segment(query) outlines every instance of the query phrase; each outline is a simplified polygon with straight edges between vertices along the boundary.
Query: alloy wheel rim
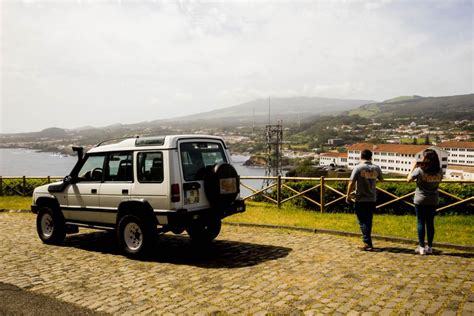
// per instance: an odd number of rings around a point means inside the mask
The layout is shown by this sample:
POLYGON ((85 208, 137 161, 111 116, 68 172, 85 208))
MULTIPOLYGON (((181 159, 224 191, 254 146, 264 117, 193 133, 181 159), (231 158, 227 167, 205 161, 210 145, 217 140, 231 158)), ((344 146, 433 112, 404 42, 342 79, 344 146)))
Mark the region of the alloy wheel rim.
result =
POLYGON ((137 250, 142 246, 143 242, 143 234, 141 228, 136 223, 132 222, 126 225, 124 231, 124 240, 126 245, 130 250, 135 251, 137 250))
POLYGON ((48 238, 52 236, 53 234, 54 228, 54 224, 52 216, 49 214, 44 214, 41 219, 41 230, 44 237, 48 238))

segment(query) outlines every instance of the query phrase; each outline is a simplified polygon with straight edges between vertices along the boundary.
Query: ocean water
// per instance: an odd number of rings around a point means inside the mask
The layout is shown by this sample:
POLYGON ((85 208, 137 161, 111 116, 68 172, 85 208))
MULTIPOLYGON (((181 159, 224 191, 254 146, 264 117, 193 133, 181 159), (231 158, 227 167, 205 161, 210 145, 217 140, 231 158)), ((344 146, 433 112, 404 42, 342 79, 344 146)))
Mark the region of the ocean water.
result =
POLYGON ((77 157, 66 156, 62 156, 56 153, 51 153, 39 152, 27 149, 10 149, 0 148, 0 176, 63 176, 68 174, 75 164, 77 160, 77 157))
MULTIPOLYGON (((0 148, 0 176, 61 176, 61 177, 69 174, 78 159, 72 156, 65 156, 54 153, 39 152, 27 149, 12 149, 0 148)), ((242 165, 249 157, 248 156, 234 155, 232 159, 237 172, 242 176, 265 176, 265 169, 262 168, 248 167, 242 165)), ((263 180, 244 180, 244 183, 256 189, 260 189, 262 185, 263 180)), ((241 195, 246 196, 251 192, 247 189, 241 187, 241 195)))

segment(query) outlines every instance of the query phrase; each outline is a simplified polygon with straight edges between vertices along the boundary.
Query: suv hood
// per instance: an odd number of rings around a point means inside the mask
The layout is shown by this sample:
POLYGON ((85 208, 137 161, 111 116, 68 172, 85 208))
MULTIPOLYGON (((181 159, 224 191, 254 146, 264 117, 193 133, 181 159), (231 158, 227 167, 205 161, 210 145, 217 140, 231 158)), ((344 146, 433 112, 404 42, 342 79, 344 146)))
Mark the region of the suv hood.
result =
POLYGON ((58 184, 62 184, 63 182, 61 181, 59 182, 57 182, 43 185, 35 188, 33 193, 36 194, 50 194, 48 190, 49 186, 54 184, 54 185, 58 184))

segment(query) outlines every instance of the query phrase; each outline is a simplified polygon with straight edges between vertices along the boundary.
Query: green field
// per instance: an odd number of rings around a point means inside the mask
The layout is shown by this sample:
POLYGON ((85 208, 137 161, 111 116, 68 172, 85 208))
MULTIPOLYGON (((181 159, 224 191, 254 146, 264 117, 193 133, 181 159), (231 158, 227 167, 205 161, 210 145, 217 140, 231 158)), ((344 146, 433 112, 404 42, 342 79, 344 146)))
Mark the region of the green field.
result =
MULTIPOLYGON (((408 137, 404 137, 406 138, 401 138, 400 141, 401 144, 413 144, 413 139, 408 137)), ((418 145, 424 145, 425 143, 425 138, 417 138, 416 140, 418 145)), ((430 143, 431 143, 436 140, 433 138, 429 138, 430 143)))
MULTIPOLYGON (((247 202, 247 211, 241 214, 237 214, 227 218, 225 221, 230 222, 237 222, 261 224, 269 224, 302 227, 338 230, 360 233, 355 214, 335 213, 321 213, 313 211, 309 211, 289 206, 279 209, 275 206, 265 203, 251 202, 247 202)), ((447 216, 437 216, 435 219, 435 241, 452 243, 466 245, 474 245, 474 215, 451 215, 447 216)), ((374 216, 373 233, 380 235, 408 238, 413 240, 417 239, 416 224, 416 217, 413 215, 398 216, 394 215, 376 215, 374 216)))
MULTIPOLYGON (((354 214, 334 213, 321 213, 313 211, 309 211, 294 207, 289 206, 285 206, 279 209, 275 206, 266 203, 246 201, 247 207, 247 212, 231 216, 225 219, 226 222, 237 222, 261 224, 268 224, 336 230, 354 232, 359 233, 359 228, 354 214)), ((474 215, 451 215, 447 216, 437 216, 435 220, 435 242, 445 242, 464 245, 474 245, 474 215)), ((409 238, 414 240, 417 238, 416 229, 416 217, 413 215, 398 216, 394 215, 379 215, 375 214, 374 221, 373 233, 380 235, 409 238)), ((24 209, 29 210, 31 203, 31 197, 18 197, 0 197, 0 209, 14 209, 12 210, 24 209)))
POLYGON ((1 209, 14 210, 29 210, 32 202, 32 197, 10 196, 0 196, 0 211, 1 209))

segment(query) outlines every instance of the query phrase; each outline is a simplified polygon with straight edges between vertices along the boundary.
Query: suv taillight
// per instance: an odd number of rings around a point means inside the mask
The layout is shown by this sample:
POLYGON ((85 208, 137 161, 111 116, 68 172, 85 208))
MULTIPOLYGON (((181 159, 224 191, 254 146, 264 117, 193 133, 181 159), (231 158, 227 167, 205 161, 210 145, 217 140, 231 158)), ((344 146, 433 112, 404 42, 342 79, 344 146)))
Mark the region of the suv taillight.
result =
POLYGON ((171 187, 171 202, 179 202, 180 200, 180 191, 179 184, 172 184, 171 187))

